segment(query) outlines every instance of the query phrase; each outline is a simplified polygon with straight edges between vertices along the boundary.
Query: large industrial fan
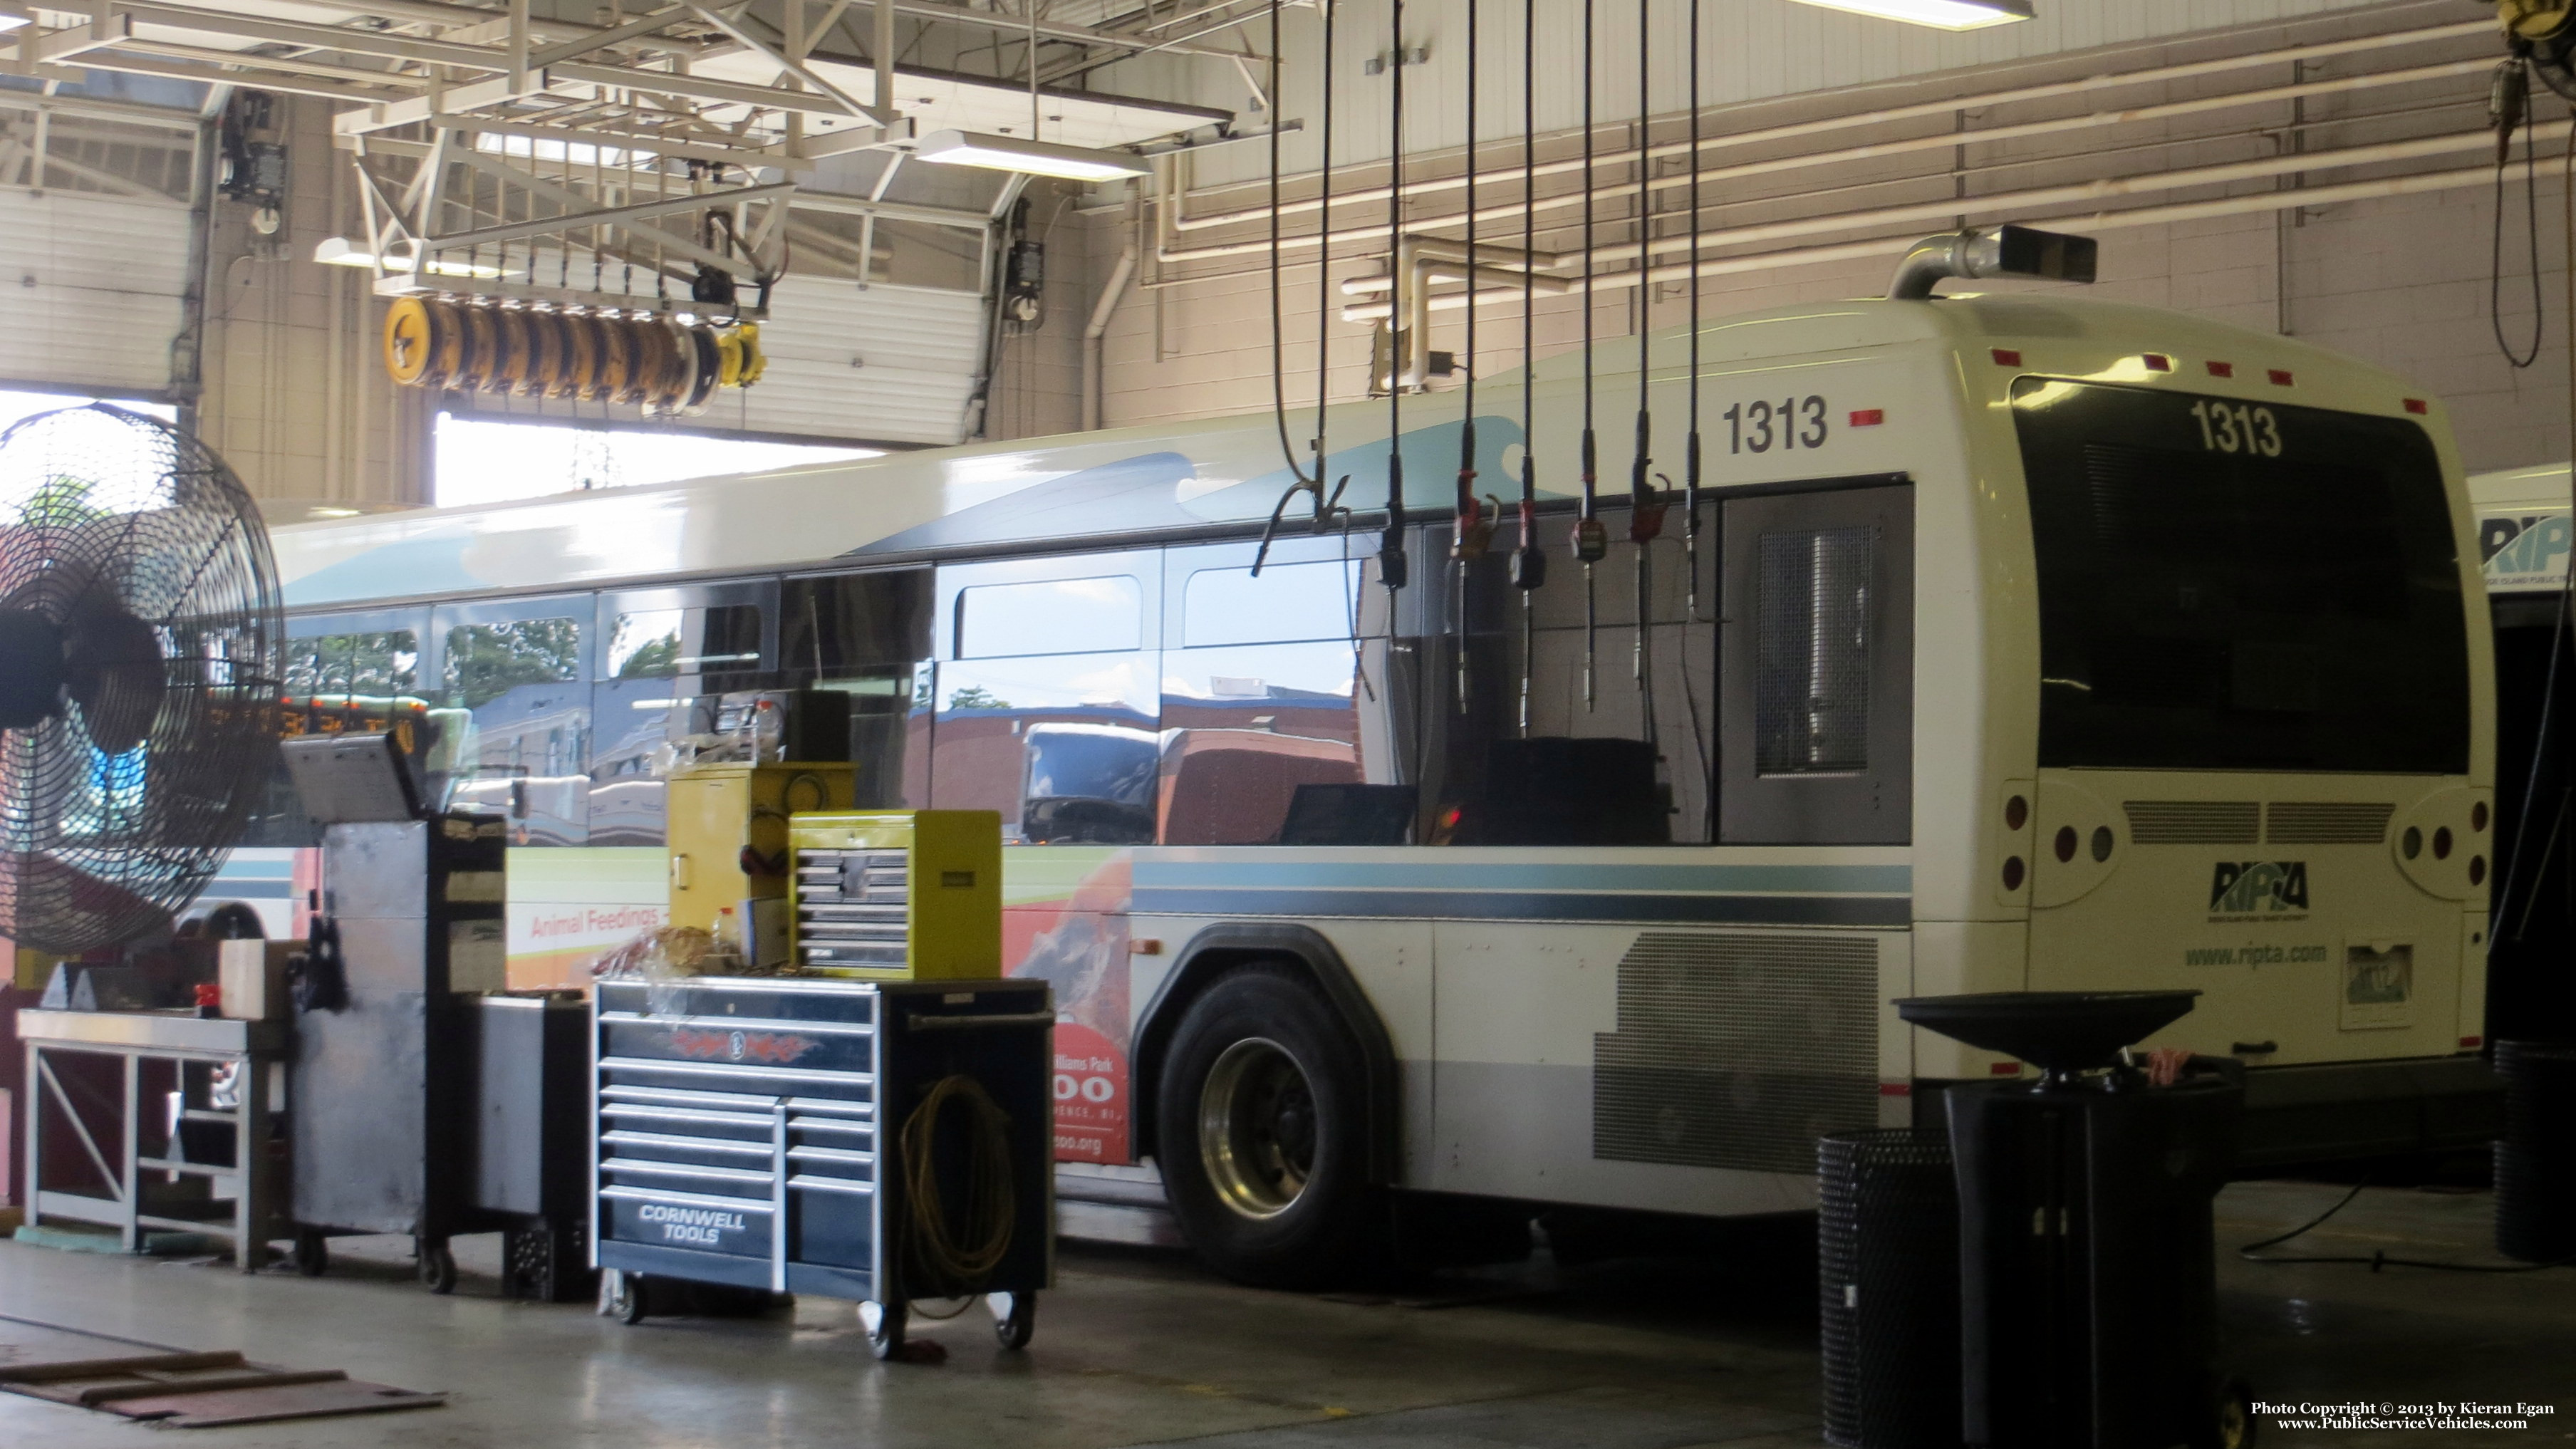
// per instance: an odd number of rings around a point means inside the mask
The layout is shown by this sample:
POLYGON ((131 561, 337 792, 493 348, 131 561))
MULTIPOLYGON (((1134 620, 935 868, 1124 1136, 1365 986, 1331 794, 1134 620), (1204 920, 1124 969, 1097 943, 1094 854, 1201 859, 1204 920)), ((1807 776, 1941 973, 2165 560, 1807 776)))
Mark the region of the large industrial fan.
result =
POLYGON ((170 426, 122 408, 96 404, 35 415, 0 434, 0 937, 64 956, 123 942, 167 925, 215 873, 272 773, 281 669, 282 620, 276 571, 261 519, 241 483, 215 454, 170 426))

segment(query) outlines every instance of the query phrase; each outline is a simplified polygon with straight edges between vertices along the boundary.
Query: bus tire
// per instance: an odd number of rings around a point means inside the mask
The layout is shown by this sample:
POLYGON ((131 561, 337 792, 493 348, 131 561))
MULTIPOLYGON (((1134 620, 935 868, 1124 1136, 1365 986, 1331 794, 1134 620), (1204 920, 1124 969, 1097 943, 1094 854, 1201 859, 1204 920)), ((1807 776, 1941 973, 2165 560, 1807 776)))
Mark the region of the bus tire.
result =
POLYGON ((1348 1276, 1367 1263, 1383 1218, 1382 1195, 1368 1180, 1366 1073, 1361 1051, 1323 998, 1291 968, 1254 962, 1223 974, 1190 1004, 1174 1034, 1157 1091, 1158 1158, 1168 1199, 1190 1244, 1211 1266, 1233 1280, 1255 1286, 1301 1288, 1348 1276))

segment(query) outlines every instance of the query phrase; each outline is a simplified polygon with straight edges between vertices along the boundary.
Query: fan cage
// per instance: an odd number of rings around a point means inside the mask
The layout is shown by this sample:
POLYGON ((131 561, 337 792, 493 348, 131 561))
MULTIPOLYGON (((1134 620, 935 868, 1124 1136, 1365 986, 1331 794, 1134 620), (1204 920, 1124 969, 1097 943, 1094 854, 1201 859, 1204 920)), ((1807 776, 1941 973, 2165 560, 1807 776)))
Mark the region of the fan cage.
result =
MULTIPOLYGON (((99 620, 122 626, 139 647, 144 625, 159 661, 140 660, 86 690, 67 688, 41 722, 0 732, 0 936, 55 955, 76 955, 164 931, 213 876, 275 774, 284 633, 277 571, 260 514, 245 488, 217 454, 165 422, 113 405, 94 404, 31 416, 0 435, 0 609, 38 614, 74 640, 100 637, 99 620), (110 736, 140 740, 128 749, 102 744, 102 724, 110 736)), ((77 642, 65 651, 71 669, 83 667, 77 642)))

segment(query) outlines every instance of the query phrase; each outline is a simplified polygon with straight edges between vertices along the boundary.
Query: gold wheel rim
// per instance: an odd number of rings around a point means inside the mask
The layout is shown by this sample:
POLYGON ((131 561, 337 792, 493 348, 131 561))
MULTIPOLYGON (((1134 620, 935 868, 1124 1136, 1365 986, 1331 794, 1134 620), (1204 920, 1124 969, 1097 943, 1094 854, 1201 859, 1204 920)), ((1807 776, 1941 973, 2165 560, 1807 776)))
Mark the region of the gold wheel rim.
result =
POLYGON ((1311 1179, 1318 1138, 1313 1089, 1302 1067, 1283 1045, 1257 1036, 1231 1043, 1212 1066, 1201 1092, 1198 1132, 1201 1162, 1221 1202, 1243 1217, 1259 1220, 1277 1217, 1299 1202, 1311 1179))

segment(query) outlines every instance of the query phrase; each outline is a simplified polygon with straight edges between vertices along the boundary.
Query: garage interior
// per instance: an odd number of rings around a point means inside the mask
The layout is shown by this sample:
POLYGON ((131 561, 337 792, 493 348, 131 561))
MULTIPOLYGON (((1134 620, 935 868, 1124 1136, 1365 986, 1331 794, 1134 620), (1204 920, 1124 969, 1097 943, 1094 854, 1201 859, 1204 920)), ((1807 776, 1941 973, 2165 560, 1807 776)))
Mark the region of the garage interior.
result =
POLYGON ((0 6, 0 316, 28 341, 0 370, 0 1443, 112 1447, 180 1426, 255 1445, 581 1443, 1693 1449, 2433 1443, 2480 1431, 2576 1438, 2576 1021, 2566 692, 2576 683, 2576 6, 2538 0, 105 0, 0 6))

